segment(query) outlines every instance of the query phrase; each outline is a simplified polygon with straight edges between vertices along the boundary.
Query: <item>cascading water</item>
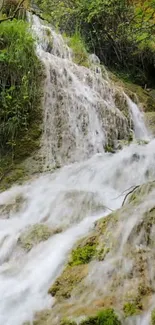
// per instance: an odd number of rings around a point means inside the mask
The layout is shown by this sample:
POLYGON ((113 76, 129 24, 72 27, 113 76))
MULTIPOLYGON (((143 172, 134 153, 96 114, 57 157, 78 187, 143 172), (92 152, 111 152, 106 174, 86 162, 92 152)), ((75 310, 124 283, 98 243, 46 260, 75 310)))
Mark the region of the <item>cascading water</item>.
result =
POLYGON ((140 112, 140 111, 135 103, 127 96, 126 97, 127 101, 129 106, 130 107, 133 120, 134 126, 135 137, 138 139, 145 140, 149 140, 149 138, 150 138, 146 127, 144 121, 142 112, 140 112))
MULTIPOLYGON (((38 55, 44 64, 46 71, 44 103, 45 110, 44 117, 44 132, 42 140, 42 157, 45 159, 43 164, 46 171, 49 167, 60 166, 72 162, 86 159, 94 154, 103 152, 105 145, 113 145, 117 139, 128 139, 131 125, 131 115, 133 104, 139 113, 139 109, 121 90, 115 88, 108 78, 107 73, 102 71, 99 65, 99 60, 96 59, 95 55, 90 56, 90 65, 91 69, 81 66, 76 65, 73 61, 72 56, 72 51, 66 44, 61 35, 56 34, 50 27, 42 24, 37 16, 32 16, 32 26, 34 34, 38 36, 37 51, 38 55), (121 100, 123 103, 123 110, 121 107, 121 100)), ((136 131, 136 137, 145 137, 142 123, 138 122, 137 115, 132 113, 132 118, 139 132, 136 131)))
MULTIPOLYGON (((104 152, 104 147, 109 136, 119 137, 122 131, 125 138, 129 130, 128 120, 115 104, 115 87, 110 88, 109 80, 103 79, 99 67, 97 72, 78 66, 72 62, 71 51, 64 42, 61 36, 57 34, 48 27, 42 25, 37 17, 33 17, 33 29, 37 34, 39 39, 37 48, 38 54, 45 64, 46 72, 44 105, 45 109, 44 132, 41 151, 44 157, 45 170, 49 165, 62 164, 74 161, 51 174, 46 173, 35 178, 21 186, 15 186, 9 190, 0 194, 0 325, 21 325, 27 321, 32 321, 36 312, 53 306, 53 298, 47 293, 49 287, 60 273, 71 249, 76 241, 90 231, 96 220, 121 206, 123 198, 121 193, 132 186, 143 183, 155 177, 154 165, 155 161, 155 141, 150 142, 147 146, 130 145, 114 155, 104 152), (21 237, 36 224, 45 225, 51 230, 51 236, 45 241, 40 242, 29 250, 25 250, 21 245, 21 237), (52 37, 51 48, 47 40, 49 33, 52 37)), ((139 121, 135 118, 134 125, 139 129, 139 121)), ((129 110, 133 103, 128 101, 129 110)), ((141 137, 141 132, 136 135, 141 137)))

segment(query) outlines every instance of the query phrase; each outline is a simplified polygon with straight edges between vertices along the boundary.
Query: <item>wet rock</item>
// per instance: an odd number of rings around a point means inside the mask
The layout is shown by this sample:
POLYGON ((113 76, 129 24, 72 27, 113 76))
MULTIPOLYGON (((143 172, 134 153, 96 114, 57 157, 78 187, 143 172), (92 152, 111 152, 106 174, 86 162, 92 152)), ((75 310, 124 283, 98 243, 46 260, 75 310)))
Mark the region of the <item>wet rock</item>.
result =
POLYGON ((29 251, 36 245, 41 242, 44 241, 48 240, 50 236, 56 233, 47 226, 43 224, 36 224, 32 226, 29 229, 23 233, 18 240, 18 245, 20 245, 24 250, 29 251))

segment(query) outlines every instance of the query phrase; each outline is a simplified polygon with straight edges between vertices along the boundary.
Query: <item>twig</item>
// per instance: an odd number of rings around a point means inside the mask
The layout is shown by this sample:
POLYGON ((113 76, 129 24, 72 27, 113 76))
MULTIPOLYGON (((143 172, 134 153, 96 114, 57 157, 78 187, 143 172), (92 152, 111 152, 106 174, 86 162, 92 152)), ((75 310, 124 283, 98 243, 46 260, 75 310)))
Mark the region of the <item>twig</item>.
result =
POLYGON ((21 6, 25 0, 21 0, 18 4, 13 14, 10 16, 0 20, 0 24, 1 23, 8 20, 13 20, 15 18, 16 14, 21 8, 21 6))
POLYGON ((120 195, 112 199, 115 200, 124 195, 125 193, 126 192, 135 186, 132 186, 122 192, 120 195))
POLYGON ((104 205, 104 207, 112 212, 115 210, 111 210, 113 209, 107 207, 107 206, 104 205))
POLYGON ((130 191, 125 195, 122 205, 123 206, 129 194, 133 193, 139 186, 140 188, 140 185, 135 186, 131 191, 130 191))

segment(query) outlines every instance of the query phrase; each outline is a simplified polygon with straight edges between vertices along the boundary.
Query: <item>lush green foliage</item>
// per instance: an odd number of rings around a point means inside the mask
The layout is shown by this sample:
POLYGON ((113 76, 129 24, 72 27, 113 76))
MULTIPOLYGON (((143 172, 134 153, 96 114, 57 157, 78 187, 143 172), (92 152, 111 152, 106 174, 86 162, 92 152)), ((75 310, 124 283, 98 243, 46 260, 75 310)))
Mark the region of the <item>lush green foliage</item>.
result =
POLYGON ((0 151, 5 153, 11 149, 13 153, 17 144, 19 145, 19 138, 21 139, 29 129, 30 125, 36 118, 37 114, 39 114, 40 90, 40 80, 42 71, 40 62, 39 61, 35 54, 34 41, 28 29, 28 25, 27 22, 14 20, 12 21, 2 22, 0 30, 0 151))
POLYGON ((155 55, 155 0, 141 0, 137 1, 127 0, 66 0, 62 1, 52 0, 36 0, 37 3, 43 11, 43 14, 51 21, 63 31, 72 34, 78 29, 87 42, 89 49, 97 54, 105 65, 117 71, 123 71, 129 74, 129 77, 135 81, 143 85, 148 84, 148 79, 150 85, 155 84, 155 71, 154 67, 155 55))

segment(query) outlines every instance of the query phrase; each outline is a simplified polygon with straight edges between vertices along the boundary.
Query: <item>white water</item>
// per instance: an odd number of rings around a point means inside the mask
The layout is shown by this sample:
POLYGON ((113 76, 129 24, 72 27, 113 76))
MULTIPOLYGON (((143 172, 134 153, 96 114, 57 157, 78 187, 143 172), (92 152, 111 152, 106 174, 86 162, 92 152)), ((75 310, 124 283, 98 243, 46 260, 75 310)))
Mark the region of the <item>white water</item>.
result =
POLYGON ((38 55, 44 64, 46 70, 45 91, 43 107, 45 107, 44 122, 44 132, 42 142, 42 152, 44 168, 46 170, 51 167, 58 166, 88 158, 97 153, 103 153, 106 144, 113 145, 117 139, 128 139, 131 125, 131 111, 136 133, 136 137, 147 137, 147 129, 144 135, 144 125, 143 120, 137 118, 138 107, 125 95, 121 89, 116 89, 108 77, 106 70, 102 72, 99 61, 95 55, 90 56, 91 69, 74 64, 72 57, 72 51, 66 44, 61 35, 57 34, 48 26, 43 25, 37 16, 32 16, 32 26, 34 34, 38 36, 37 51, 38 55), (126 113, 122 110, 121 105, 125 106, 126 113), (119 103, 115 100, 119 97, 119 103), (133 115, 134 110, 137 112, 133 115))
POLYGON ((0 324, 11 325, 21 325, 24 320, 31 319, 35 311, 49 307, 52 303, 52 299, 47 293, 49 287, 59 273, 68 253, 77 239, 87 233, 92 226, 95 220, 109 211, 104 209, 104 204, 112 209, 118 208, 121 204, 123 197, 119 195, 132 185, 145 182, 147 180, 146 171, 151 170, 154 177, 155 149, 155 143, 154 141, 145 147, 133 145, 114 155, 104 154, 95 156, 87 161, 65 167, 54 174, 42 176, 23 186, 15 187, 8 191, 0 194, 0 203, 4 205, 14 202, 15 197, 21 195, 25 202, 18 213, 11 213, 1 216, 0 225, 0 240, 1 244, 0 255, 1 262, 0 271, 0 324), (17 241, 20 235, 31 225, 38 223, 43 223, 48 225, 53 228, 61 227, 66 230, 59 234, 53 236, 47 241, 36 246, 27 254, 18 248, 17 241))
MULTIPOLYGON (((71 164, 60 169, 54 173, 42 175, 22 186, 17 186, 5 192, 0 194, 0 315, 0 325, 22 325, 24 321, 32 320, 35 312, 52 306, 53 299, 46 292, 60 272, 74 243, 91 229, 95 220, 121 206, 123 198, 122 192, 134 185, 142 183, 154 177, 155 149, 155 141, 145 146, 132 145, 113 155, 104 153, 104 146, 110 127, 115 128, 108 123, 115 123, 113 117, 117 115, 118 124, 123 123, 124 135, 129 129, 126 119, 115 105, 113 96, 115 89, 109 87, 109 81, 102 79, 101 75, 82 67, 77 67, 72 61, 70 51, 61 38, 52 31, 53 42, 52 53, 47 53, 47 41, 43 42, 42 34, 45 29, 40 23, 38 19, 34 18, 33 27, 40 39, 38 53, 46 67, 47 78, 45 88, 45 129, 42 144, 42 150, 45 156, 45 167, 54 162, 65 164, 65 155, 69 154, 67 161, 81 160, 81 162, 71 164), (46 241, 39 244, 27 253, 20 248, 18 242, 19 237, 33 224, 42 223, 53 229, 61 228, 62 232, 53 236, 46 241), (19 211, 5 211, 4 207, 14 203, 16 198, 21 197, 22 201, 19 211), (60 130, 63 130, 61 138, 61 146, 58 146, 58 137, 60 130), (61 124, 52 121, 61 114, 61 124), (57 106, 58 96, 62 96, 62 103, 60 107, 57 106), (82 123, 87 125, 85 133, 82 129, 82 123), (103 116, 99 113, 101 105, 104 112, 103 116), (106 115, 110 117, 105 123, 106 115)), ((113 134, 117 135, 117 127, 113 134)), ((137 126, 135 118, 135 130, 137 126)))
POLYGON ((131 110, 134 126, 135 137, 138 139, 145 140, 149 140, 150 138, 146 127, 144 121, 143 117, 143 113, 139 110, 138 106, 127 96, 126 97, 127 101, 129 106, 131 110))

